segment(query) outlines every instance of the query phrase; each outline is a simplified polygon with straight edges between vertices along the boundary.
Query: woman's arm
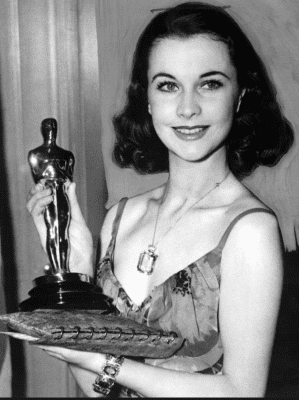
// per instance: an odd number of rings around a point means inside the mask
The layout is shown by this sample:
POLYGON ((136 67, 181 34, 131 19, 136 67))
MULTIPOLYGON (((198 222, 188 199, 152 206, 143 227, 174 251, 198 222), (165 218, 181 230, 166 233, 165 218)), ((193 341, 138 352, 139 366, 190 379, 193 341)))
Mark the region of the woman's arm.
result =
MULTIPOLYGON (((126 358, 117 377, 117 382, 134 390, 146 397, 258 397, 264 396, 280 300, 282 281, 282 266, 280 242, 276 219, 268 214, 250 214, 239 221, 231 233, 223 252, 222 265, 222 277, 220 301, 220 327, 224 350, 224 366, 222 375, 204 375, 187 373, 169 370, 140 363, 126 358)), ((65 349, 57 349, 58 353, 63 354, 65 361, 73 363, 94 373, 100 372, 105 359, 103 354, 76 352, 65 349)), ((86 385, 84 392, 88 393, 91 381, 91 374, 90 379, 85 381, 86 385)), ((77 379, 82 372, 78 371, 77 379)))
POLYGON ((282 287, 283 275, 281 243, 277 221, 274 216, 264 213, 255 213, 247 216, 240 220, 231 233, 223 252, 221 292, 220 297, 220 325, 223 344, 225 349, 224 372, 244 393, 253 396, 262 396, 265 392, 271 355, 280 303, 282 287))
POLYGON ((73 364, 68 364, 69 368, 72 374, 78 385, 84 394, 85 396, 90 397, 105 397, 104 396, 98 393, 93 390, 93 384, 95 381, 97 374, 93 372, 86 370, 83 369, 73 364))

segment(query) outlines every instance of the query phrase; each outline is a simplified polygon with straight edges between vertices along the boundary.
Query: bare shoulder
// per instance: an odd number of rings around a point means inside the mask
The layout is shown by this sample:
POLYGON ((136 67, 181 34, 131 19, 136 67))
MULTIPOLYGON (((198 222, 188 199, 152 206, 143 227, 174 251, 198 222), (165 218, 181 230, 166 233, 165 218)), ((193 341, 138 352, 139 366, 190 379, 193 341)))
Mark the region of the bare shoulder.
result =
POLYGON ((106 251, 108 246, 111 239, 113 224, 114 221, 116 216, 119 204, 119 202, 118 202, 109 209, 104 220, 101 231, 101 257, 103 257, 106 251))
MULTIPOLYGON (((122 217, 121 224, 122 228, 135 223, 139 221, 141 217, 145 213, 148 208, 151 201, 158 199, 162 189, 162 187, 159 187, 146 192, 135 196, 128 199, 125 206, 122 217)), ((101 234, 101 242, 102 254, 104 254, 109 244, 111 237, 113 226, 118 211, 119 203, 121 202, 118 202, 109 209, 107 213, 102 227, 101 234)))
POLYGON ((244 212, 249 211, 237 221, 233 229, 231 236, 233 240, 240 240, 240 242, 246 242, 256 240, 254 238, 266 236, 271 233, 276 236, 279 231, 278 221, 274 213, 259 199, 249 190, 243 186, 243 192, 239 199, 235 203, 230 210, 235 216, 244 212))
POLYGON ((112 236, 112 233, 114 222, 116 218, 120 203, 122 200, 110 207, 106 215, 101 231, 101 242, 102 256, 104 255, 109 244, 112 236))
POLYGON ((265 212, 262 212, 262 208, 258 208, 258 210, 253 210, 243 216, 237 221, 230 234, 227 241, 227 247, 229 247, 233 244, 245 248, 251 248, 257 245, 258 243, 271 245, 271 241, 275 244, 280 242, 279 237, 279 227, 277 219, 273 213, 267 212, 265 207, 265 212))
MULTIPOLYGON (((252 210, 252 212, 246 214, 237 221, 230 233, 223 251, 222 267, 224 273, 229 269, 231 264, 237 266, 244 276, 250 276, 254 279, 264 273, 266 276, 272 272, 281 270, 282 266, 282 245, 279 227, 277 219, 273 213, 265 212, 259 212, 252 210)), ((259 205, 258 209, 263 208, 266 210, 268 209, 259 205)))
POLYGON ((223 268, 225 271, 225 265, 233 263, 244 267, 249 272, 258 267, 261 271, 264 266, 266 270, 272 262, 273 264, 272 268, 279 267, 281 263, 282 246, 280 232, 278 222, 274 213, 250 191, 242 185, 241 194, 228 210, 229 220, 232 221, 240 214, 241 218, 237 219, 229 235, 223 251, 223 268))

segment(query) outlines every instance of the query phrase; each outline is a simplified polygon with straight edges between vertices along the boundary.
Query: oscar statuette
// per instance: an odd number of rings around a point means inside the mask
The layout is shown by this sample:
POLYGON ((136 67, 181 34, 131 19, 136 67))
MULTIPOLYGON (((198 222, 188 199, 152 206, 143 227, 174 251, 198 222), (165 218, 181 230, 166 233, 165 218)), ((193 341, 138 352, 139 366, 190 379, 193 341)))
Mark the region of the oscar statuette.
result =
POLYGON ((50 265, 45 267, 45 274, 33 280, 34 287, 29 291, 30 297, 19 304, 20 311, 32 311, 38 309, 96 309, 106 313, 112 313, 114 309, 109 298, 101 293, 101 289, 94 285, 91 277, 84 274, 70 272, 68 263, 70 247, 68 230, 71 216, 66 186, 68 180, 72 182, 75 161, 74 156, 71 152, 63 149, 56 144, 57 128, 57 121, 53 118, 47 118, 42 121, 41 127, 44 143, 28 153, 28 159, 35 184, 41 182, 45 188, 51 188, 53 200, 45 209, 44 216, 47 231, 46 248, 50 265))

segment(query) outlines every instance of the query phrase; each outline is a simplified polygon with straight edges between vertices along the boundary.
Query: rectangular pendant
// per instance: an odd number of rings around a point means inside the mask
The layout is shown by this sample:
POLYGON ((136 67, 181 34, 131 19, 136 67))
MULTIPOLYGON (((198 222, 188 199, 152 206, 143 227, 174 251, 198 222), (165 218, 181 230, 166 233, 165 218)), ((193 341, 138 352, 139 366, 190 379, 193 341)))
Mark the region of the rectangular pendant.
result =
POLYGON ((140 255, 138 263, 137 268, 138 271, 146 274, 149 275, 153 273, 155 263, 157 256, 158 255, 155 255, 153 251, 148 250, 140 254, 140 255))

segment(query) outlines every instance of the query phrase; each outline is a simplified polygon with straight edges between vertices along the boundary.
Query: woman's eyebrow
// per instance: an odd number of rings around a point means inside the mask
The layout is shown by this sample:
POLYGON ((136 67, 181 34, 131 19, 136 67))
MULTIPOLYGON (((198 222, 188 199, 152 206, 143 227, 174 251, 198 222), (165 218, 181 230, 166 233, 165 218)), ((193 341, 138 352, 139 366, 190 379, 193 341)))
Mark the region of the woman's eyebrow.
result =
POLYGON ((217 75, 219 74, 223 76, 229 80, 230 80, 229 76, 225 74, 226 73, 220 71, 214 70, 215 71, 210 71, 201 75, 200 74, 200 78, 203 78, 208 77, 213 75, 217 75))
MULTIPOLYGON (((213 70, 200 75, 200 76, 198 77, 203 78, 215 75, 221 75, 230 80, 230 77, 223 72, 215 70, 213 70)), ((166 73, 160 72, 162 73, 156 73, 152 79, 152 83, 156 78, 161 77, 166 77, 174 80, 176 79, 173 75, 166 73)))
POLYGON ((162 73, 164 72, 155 74, 153 78, 152 79, 152 83, 156 78, 161 77, 166 77, 174 80, 177 79, 173 76, 167 73, 162 73))

